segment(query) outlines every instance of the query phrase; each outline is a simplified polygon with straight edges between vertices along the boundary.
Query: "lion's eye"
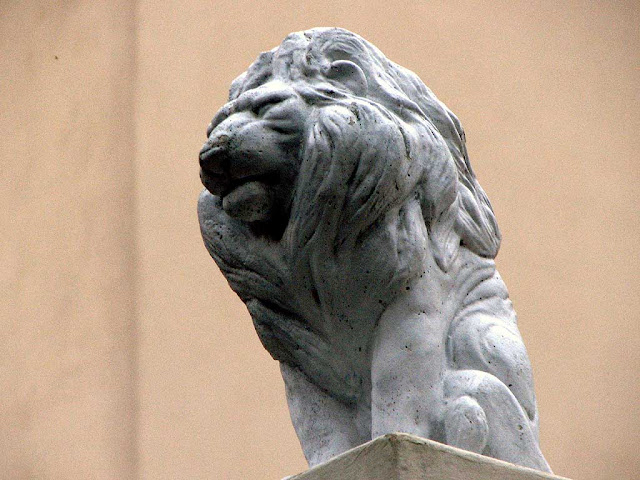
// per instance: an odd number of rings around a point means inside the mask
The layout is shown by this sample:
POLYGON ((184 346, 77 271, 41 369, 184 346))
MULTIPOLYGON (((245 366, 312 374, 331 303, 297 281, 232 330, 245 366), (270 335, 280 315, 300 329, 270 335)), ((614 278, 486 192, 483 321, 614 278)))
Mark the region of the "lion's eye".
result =
POLYGON ((253 102, 252 109, 258 116, 262 116, 271 108, 279 104, 291 96, 283 92, 273 92, 260 97, 259 97, 253 102))
POLYGON ((264 104, 258 108, 255 112, 258 116, 263 117, 266 112, 279 103, 280 102, 272 102, 264 104))

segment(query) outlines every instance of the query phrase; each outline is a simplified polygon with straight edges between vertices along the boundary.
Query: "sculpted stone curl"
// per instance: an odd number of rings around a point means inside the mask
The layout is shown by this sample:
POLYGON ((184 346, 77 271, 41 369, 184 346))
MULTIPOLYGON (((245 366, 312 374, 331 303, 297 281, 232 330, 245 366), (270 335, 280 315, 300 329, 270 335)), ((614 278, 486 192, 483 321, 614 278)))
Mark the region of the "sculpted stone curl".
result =
POLYGON ((494 265, 501 238, 491 207, 470 166, 461 123, 413 73, 389 61, 380 51, 360 37, 343 29, 315 29, 289 35, 278 48, 261 54, 248 71, 233 81, 228 102, 214 117, 200 156, 201 178, 206 188, 199 199, 199 218, 205 245, 236 293, 245 301, 263 345, 281 364, 292 420, 310 466, 378 436, 393 431, 407 432, 517 464, 550 471, 538 445, 538 418, 530 365, 507 291, 494 265))

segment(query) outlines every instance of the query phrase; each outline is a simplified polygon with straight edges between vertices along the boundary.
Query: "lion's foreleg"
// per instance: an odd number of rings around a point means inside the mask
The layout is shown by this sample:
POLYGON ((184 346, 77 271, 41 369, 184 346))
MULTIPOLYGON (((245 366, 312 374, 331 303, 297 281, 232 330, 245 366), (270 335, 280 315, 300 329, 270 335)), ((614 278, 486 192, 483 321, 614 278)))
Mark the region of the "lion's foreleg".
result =
POLYGON ((433 427, 437 424, 442 406, 442 382, 444 351, 441 331, 437 327, 437 322, 430 321, 425 313, 408 313, 402 302, 398 302, 396 308, 392 307, 384 313, 377 327, 372 352, 372 437, 399 431, 437 440, 441 440, 441 434, 433 427))
POLYGON ((298 370, 281 362, 281 371, 285 384, 288 403, 292 422, 302 447, 305 456, 310 467, 324 462, 337 455, 366 442, 369 438, 364 438, 359 434, 356 422, 356 410, 337 400, 313 384, 298 370))

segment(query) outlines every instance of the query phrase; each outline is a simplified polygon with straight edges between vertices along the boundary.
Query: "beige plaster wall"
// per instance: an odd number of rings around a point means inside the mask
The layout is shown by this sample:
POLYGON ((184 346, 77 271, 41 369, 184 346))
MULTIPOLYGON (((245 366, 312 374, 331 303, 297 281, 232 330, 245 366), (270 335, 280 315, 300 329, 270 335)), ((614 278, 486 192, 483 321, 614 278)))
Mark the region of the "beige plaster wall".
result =
POLYGON ((133 187, 134 136, 133 95, 134 77, 134 11, 129 1, 105 2, 68 2, 61 4, 38 2, 3 2, 0 6, 0 205, 0 462, 0 478, 10 480, 35 479, 136 479, 136 377, 134 321, 135 225, 133 187))
POLYGON ((0 470, 11 472, 5 478, 276 479, 305 467, 288 415, 277 366, 259 344, 244 306, 231 291, 201 244, 195 212, 198 191, 197 156, 210 117, 225 100, 228 84, 262 51, 278 44, 289 31, 335 24, 356 31, 380 47, 390 58, 415 71, 459 117, 466 129, 472 163, 495 208, 505 238, 497 264, 510 289, 534 368, 541 418, 541 445, 556 473, 578 479, 634 478, 640 468, 637 456, 640 348, 638 284, 640 219, 636 195, 640 118, 640 10, 636 2, 436 2, 184 1, 72 2, 46 9, 43 2, 6 2, 0 9, 2 85, 2 177, 10 188, 2 188, 1 304, 4 328, 0 340, 0 470))

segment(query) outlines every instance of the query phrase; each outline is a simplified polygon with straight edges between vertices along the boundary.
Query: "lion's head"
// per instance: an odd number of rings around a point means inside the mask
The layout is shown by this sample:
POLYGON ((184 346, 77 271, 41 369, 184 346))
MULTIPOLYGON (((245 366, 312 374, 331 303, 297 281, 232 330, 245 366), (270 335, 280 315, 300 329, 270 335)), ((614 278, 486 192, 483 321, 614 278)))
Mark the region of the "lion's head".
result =
POLYGON ((468 160, 463 131, 458 120, 413 73, 390 61, 375 47, 357 35, 342 29, 315 29, 289 35, 279 47, 260 55, 254 64, 232 84, 228 103, 215 116, 208 130, 208 140, 200 153, 201 177, 206 189, 221 198, 223 210, 230 216, 251 224, 276 239, 287 233, 299 247, 327 221, 334 222, 333 242, 343 243, 347 237, 357 236, 391 208, 414 196, 419 197, 439 265, 445 269, 461 244, 484 257, 494 257, 497 253, 500 237, 489 201, 476 180, 468 160))

